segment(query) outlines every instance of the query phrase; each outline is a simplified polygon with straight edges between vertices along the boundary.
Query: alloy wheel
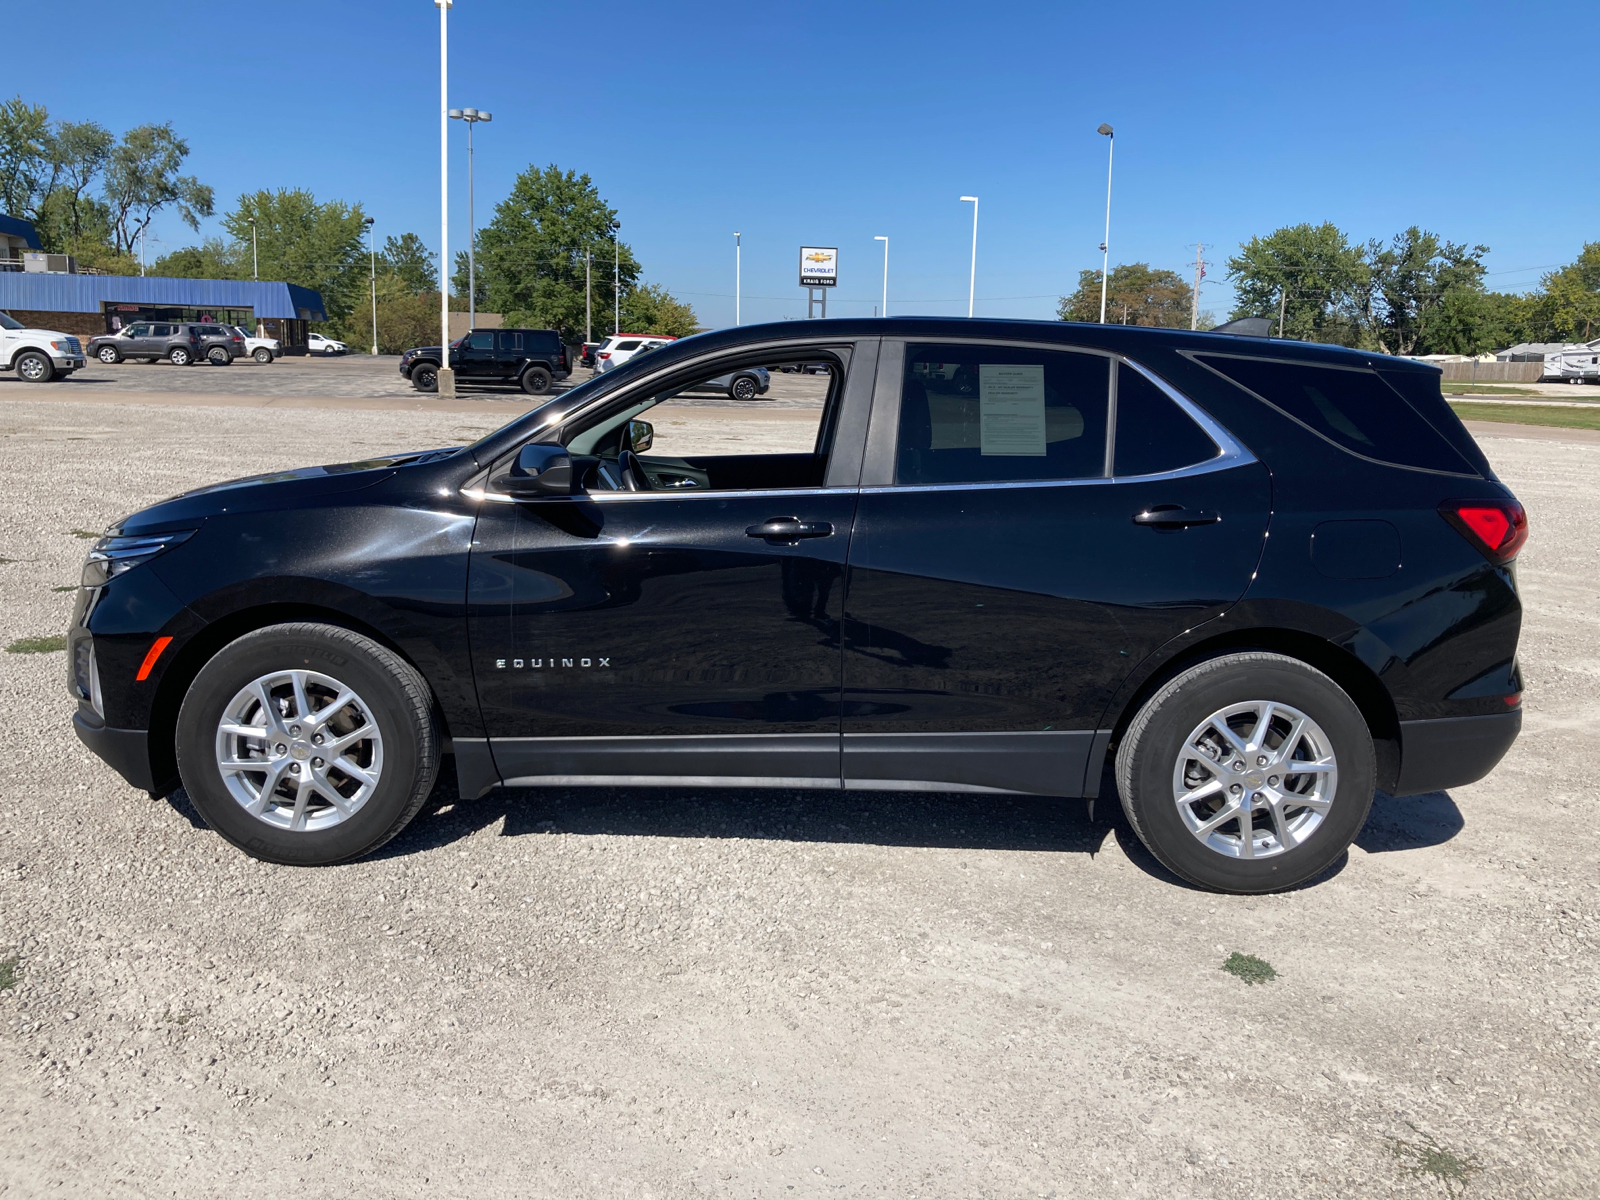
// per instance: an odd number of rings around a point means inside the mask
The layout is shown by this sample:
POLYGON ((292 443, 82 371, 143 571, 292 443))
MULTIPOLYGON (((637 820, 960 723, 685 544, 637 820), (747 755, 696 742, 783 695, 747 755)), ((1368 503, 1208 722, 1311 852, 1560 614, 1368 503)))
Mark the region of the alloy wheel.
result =
POLYGON ((1329 737, 1310 716, 1286 704, 1262 700, 1232 704, 1211 714, 1191 731, 1179 751, 1172 775, 1173 797, 1185 826, 1200 842, 1221 855, 1252 860, 1281 854, 1306 842, 1324 822, 1337 790, 1338 766, 1329 737))
POLYGON ((337 825, 354 815, 376 791, 383 768, 383 741, 371 708, 352 689, 330 676, 307 670, 285 670, 259 677, 240 690, 223 710, 215 738, 216 765, 230 794, 249 814, 272 826, 294 832, 312 832, 337 825))

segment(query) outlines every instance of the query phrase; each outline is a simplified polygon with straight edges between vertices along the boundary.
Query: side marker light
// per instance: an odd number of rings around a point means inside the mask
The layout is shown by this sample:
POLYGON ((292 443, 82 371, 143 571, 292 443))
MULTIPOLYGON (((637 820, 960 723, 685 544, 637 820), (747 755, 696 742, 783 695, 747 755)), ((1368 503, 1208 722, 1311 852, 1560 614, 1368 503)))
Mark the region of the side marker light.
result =
POLYGON ((147 680, 156 662, 173 639, 171 636, 163 636, 155 641, 146 655, 136 675, 136 681, 142 682, 147 680))

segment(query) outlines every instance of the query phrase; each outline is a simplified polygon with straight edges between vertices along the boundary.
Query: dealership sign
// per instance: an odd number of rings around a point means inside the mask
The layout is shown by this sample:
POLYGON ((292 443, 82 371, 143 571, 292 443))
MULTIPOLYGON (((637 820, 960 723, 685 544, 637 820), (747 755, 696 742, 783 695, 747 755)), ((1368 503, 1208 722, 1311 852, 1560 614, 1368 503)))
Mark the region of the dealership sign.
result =
POLYGON ((838 248, 802 247, 800 253, 800 287, 832 287, 837 285, 838 255, 838 248))

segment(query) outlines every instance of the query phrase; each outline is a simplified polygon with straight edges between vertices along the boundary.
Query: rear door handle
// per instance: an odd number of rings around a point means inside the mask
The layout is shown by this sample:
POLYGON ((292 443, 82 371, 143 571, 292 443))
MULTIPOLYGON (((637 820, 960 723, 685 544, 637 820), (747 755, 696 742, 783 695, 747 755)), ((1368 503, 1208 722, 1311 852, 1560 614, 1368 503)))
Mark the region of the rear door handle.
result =
POLYGON ((807 522, 795 517, 775 517, 747 528, 746 533, 749 537, 762 538, 770 542, 795 542, 800 539, 830 536, 834 531, 833 525, 826 522, 807 522))
POLYGON ((1222 515, 1216 511, 1188 509, 1178 505, 1159 505, 1137 512, 1132 519, 1134 523, 1162 529, 1174 529, 1195 525, 1205 525, 1219 523, 1222 515))

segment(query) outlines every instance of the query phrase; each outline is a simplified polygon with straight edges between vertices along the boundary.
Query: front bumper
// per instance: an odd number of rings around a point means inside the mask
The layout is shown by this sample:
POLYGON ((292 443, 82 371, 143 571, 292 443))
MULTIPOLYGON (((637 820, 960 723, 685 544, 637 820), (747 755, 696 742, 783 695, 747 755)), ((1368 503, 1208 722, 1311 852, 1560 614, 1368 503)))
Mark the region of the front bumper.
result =
POLYGON ((157 791, 150 762, 148 731, 120 729, 91 725, 81 713, 74 713, 73 725, 78 737, 87 747, 119 773, 132 786, 150 792, 157 791))
POLYGON ((57 370, 75 370, 85 368, 87 360, 84 355, 68 355, 52 354, 52 360, 57 370))
POLYGON ((1520 707, 1507 713, 1401 722, 1401 770, 1393 794, 1402 796, 1432 792, 1473 783, 1485 777, 1507 753, 1521 731, 1522 713, 1520 707))

